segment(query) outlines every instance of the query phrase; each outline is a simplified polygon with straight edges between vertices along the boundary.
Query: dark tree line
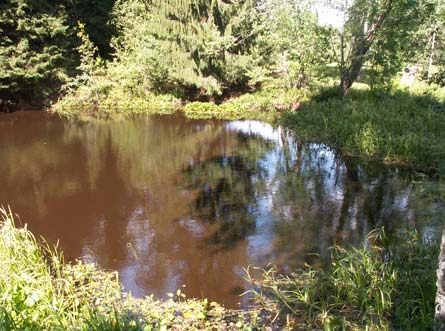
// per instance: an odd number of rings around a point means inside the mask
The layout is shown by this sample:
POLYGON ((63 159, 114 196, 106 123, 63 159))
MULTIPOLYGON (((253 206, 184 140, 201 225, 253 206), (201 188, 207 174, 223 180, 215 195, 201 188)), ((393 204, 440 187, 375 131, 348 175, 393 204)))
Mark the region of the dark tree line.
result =
POLYGON ((98 48, 98 54, 104 58, 110 58, 112 50, 110 46, 110 41, 114 31, 113 26, 109 24, 112 10, 115 0, 58 0, 54 1, 42 0, 7 0, 0 2, 0 109, 8 109, 12 107, 27 108, 40 108, 44 103, 58 95, 58 91, 61 85, 68 77, 76 74, 76 69, 79 63, 79 55, 76 50, 80 43, 77 33, 76 28, 79 21, 83 22, 91 39, 98 48))

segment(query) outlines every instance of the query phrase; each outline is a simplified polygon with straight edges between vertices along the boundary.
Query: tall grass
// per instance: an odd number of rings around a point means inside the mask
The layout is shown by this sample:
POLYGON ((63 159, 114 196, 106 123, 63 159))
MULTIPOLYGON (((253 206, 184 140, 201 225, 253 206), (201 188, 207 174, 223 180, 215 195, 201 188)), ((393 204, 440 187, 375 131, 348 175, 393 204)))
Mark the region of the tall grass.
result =
POLYGON ((398 163, 408 165, 422 170, 439 172, 445 174, 445 113, 444 99, 426 88, 423 94, 417 94, 404 90, 395 90, 390 93, 386 92, 363 90, 353 90, 349 96, 345 98, 335 97, 336 90, 323 90, 303 106, 301 111, 284 115, 284 123, 295 129, 297 135, 302 138, 321 141, 342 149, 344 153, 380 159, 388 163, 398 163))
POLYGON ((40 244, 26 227, 20 228, 16 227, 11 210, 0 209, 2 221, 0 228, 0 323, 2 330, 44 330, 80 328, 86 316, 90 313, 94 303, 100 300, 111 304, 121 298, 119 285, 113 274, 109 274, 97 271, 91 266, 82 264, 72 265, 65 265, 61 254, 47 246, 40 244))
POLYGON ((359 248, 334 246, 329 266, 322 270, 312 268, 294 273, 286 277, 278 275, 275 269, 264 271, 262 280, 253 292, 263 304, 272 304, 282 313, 289 313, 295 318, 295 322, 301 329, 348 330, 432 330, 433 326, 435 287, 435 272, 437 264, 438 245, 431 243, 422 243, 416 232, 402 232, 390 240, 383 230, 371 232, 367 244, 359 248))
POLYGON ((262 330, 266 321, 262 321, 255 311, 230 311, 216 303, 210 303, 206 300, 187 299, 181 291, 171 295, 171 299, 162 301, 156 300, 151 296, 144 299, 132 298, 131 294, 124 294, 115 273, 97 270, 94 266, 81 263, 71 264, 64 263, 61 253, 36 239, 26 227, 18 228, 14 222, 14 216, 10 210, 0 209, 0 331, 7 331, 129 331, 179 330, 262 330))
POLYGON ((46 259, 32 234, 26 228, 16 229, 11 211, 1 210, 3 221, 0 231, 0 270, 0 291, 1 295, 0 302, 2 312, 1 322, 6 329, 38 330, 59 324, 64 325, 59 315, 66 310, 65 302, 61 301, 56 285, 54 286, 52 273, 60 275, 60 258, 54 255, 49 255, 46 259))

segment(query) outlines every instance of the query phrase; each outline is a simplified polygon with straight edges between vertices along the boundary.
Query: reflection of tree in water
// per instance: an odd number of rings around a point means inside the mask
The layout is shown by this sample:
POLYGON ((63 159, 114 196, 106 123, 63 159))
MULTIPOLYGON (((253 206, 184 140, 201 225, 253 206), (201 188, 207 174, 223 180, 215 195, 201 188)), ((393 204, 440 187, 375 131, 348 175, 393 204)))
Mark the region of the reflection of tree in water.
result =
POLYGON ((335 152, 317 144, 296 142, 293 137, 282 135, 283 149, 280 155, 282 161, 278 162, 274 183, 278 187, 273 195, 273 208, 276 219, 273 230, 276 235, 274 239, 274 259, 279 263, 292 267, 296 264, 300 265, 313 255, 305 255, 311 253, 326 254, 329 247, 336 242, 345 242, 356 244, 363 242, 368 232, 374 228, 383 225, 388 228, 406 221, 407 208, 404 197, 409 197, 410 189, 400 174, 384 167, 359 163, 356 159, 341 156, 335 152))
MULTIPOLYGON (((164 208, 158 201, 162 201, 175 190, 175 178, 203 141, 210 142, 217 138, 221 130, 210 122, 184 123, 182 119, 172 118, 168 121, 159 121, 152 118, 133 120, 129 119, 112 121, 97 120, 84 123, 74 123, 64 122, 56 118, 49 119, 40 113, 33 121, 1 122, 0 139, 7 143, 1 146, 0 183, 3 188, 0 192, 0 203, 11 205, 37 233, 45 233, 45 237, 54 242, 60 239, 72 258, 84 254, 84 238, 93 237, 94 247, 95 254, 118 261, 127 250, 126 246, 130 239, 125 236, 127 221, 136 209, 147 204, 149 198, 151 208, 164 208), (108 256, 107 251, 113 251, 117 256, 108 256), (157 200, 151 199, 156 194, 157 200)), ((103 260, 104 265, 110 263, 103 260)))
POLYGON ((261 165, 261 160, 272 145, 257 137, 251 137, 238 133, 238 140, 239 144, 235 150, 235 155, 224 155, 208 160, 196 165, 192 165, 186 170, 185 179, 187 186, 200 191, 193 206, 195 218, 214 224, 216 229, 210 237, 207 242, 225 247, 231 245, 238 240, 244 238, 255 230, 255 210, 258 196, 265 190, 264 180, 268 176, 266 168, 261 165))

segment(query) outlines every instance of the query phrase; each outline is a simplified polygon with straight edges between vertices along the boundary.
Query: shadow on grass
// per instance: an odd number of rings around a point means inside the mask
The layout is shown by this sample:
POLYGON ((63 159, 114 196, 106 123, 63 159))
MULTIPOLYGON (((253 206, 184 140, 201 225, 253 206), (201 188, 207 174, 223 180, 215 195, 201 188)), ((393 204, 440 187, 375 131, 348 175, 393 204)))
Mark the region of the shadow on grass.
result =
POLYGON ((283 122, 294 129, 302 139, 317 140, 341 149, 344 153, 359 156, 378 159, 388 163, 395 163, 410 167, 432 174, 445 174, 445 108, 444 101, 436 96, 433 91, 427 90, 414 93, 399 89, 394 91, 353 89, 348 96, 341 99, 338 88, 324 88, 307 102, 299 112, 288 113, 283 116, 283 122))

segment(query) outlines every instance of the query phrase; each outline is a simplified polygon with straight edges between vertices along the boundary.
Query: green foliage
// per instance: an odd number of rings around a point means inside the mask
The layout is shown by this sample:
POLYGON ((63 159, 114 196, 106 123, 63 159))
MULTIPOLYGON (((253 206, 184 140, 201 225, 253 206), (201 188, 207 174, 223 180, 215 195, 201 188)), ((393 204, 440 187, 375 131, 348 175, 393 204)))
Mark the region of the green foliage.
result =
MULTIPOLYGON (((435 95, 436 91, 422 86, 417 92, 394 89, 390 95, 386 92, 363 90, 351 90, 351 95, 344 99, 336 98, 329 98, 330 94, 326 91, 303 106, 301 111, 284 115, 284 123, 295 129, 301 137, 308 139, 316 139, 340 148, 346 153, 379 159, 389 163, 400 163, 427 171, 435 171, 443 174, 445 168, 444 137, 445 115, 443 108, 443 99, 438 99, 435 95)), ((443 92, 440 88, 436 94, 443 97, 443 92)))
POLYGON ((325 51, 330 49, 330 40, 333 29, 319 25, 316 17, 312 10, 310 2, 294 0, 288 0, 284 1, 276 0, 265 1, 265 7, 266 17, 263 23, 267 32, 265 37, 272 41, 270 46, 273 47, 273 55, 275 59, 275 67, 283 81, 283 88, 301 88, 312 83, 310 79, 313 74, 315 69, 332 61, 333 52, 325 51))
POLYGON ((435 83, 439 85, 440 86, 444 87, 445 85, 445 67, 443 68, 442 68, 436 73, 431 77, 431 83, 435 83))
POLYGON ((429 25, 431 20, 434 16, 434 3, 431 1, 394 1, 392 7, 390 15, 388 15, 381 29, 375 37, 374 45, 370 51, 369 56, 369 61, 371 69, 370 74, 370 79, 371 87, 382 87, 391 85, 393 77, 401 70, 404 65, 412 63, 418 63, 425 64, 428 57, 426 53, 430 48, 430 35, 426 36, 423 32, 429 25))
POLYGON ((367 80, 371 88, 389 87, 398 71, 406 64, 415 63, 425 71, 430 58, 436 66, 433 82, 442 84, 442 67, 445 51, 443 40, 444 10, 440 1, 356 0, 350 3, 335 1, 331 4, 344 14, 345 26, 339 30, 321 25, 315 13, 320 9, 314 2, 291 0, 282 1, 272 0, 263 1, 245 0, 228 1, 220 0, 171 0, 167 1, 123 0, 61 0, 50 2, 46 0, 8 0, 0 5, 0 31, 4 37, 0 43, 0 107, 5 108, 14 105, 34 104, 38 106, 57 95, 61 83, 66 81, 67 75, 78 75, 74 80, 69 80, 64 90, 72 98, 77 92, 81 99, 89 93, 92 105, 111 95, 120 99, 149 98, 154 94, 172 94, 177 98, 196 101, 210 100, 220 102, 230 96, 259 89, 264 82, 271 82, 283 89, 312 87, 325 77, 330 68, 326 64, 341 65, 340 77, 345 86, 359 79, 367 80), (433 35, 436 41, 434 51, 432 45, 433 35), (366 65, 366 71, 360 72, 361 67, 366 65), (83 23, 77 31, 78 21, 83 23))
MULTIPOLYGON (((85 31, 90 37, 91 41, 97 49, 95 55, 99 55, 101 58, 110 59, 113 52, 113 50, 110 44, 112 37, 116 34, 116 30, 111 19, 113 7, 116 1, 117 0, 68 0, 68 18, 70 27, 75 27, 79 21, 83 22, 85 31)), ((73 40, 73 44, 77 44, 77 40, 73 40)))
POLYGON ((254 46, 257 36, 260 32, 257 25, 259 14, 255 1, 248 0, 226 1, 194 0, 182 1, 172 0, 170 1, 154 1, 151 8, 152 18, 151 32, 158 46, 161 65, 167 69, 167 78, 177 83, 186 94, 194 94, 219 95, 225 90, 246 86, 251 78, 250 72, 256 66, 261 64, 262 59, 255 54, 254 46))
POLYGON ((266 326, 257 317, 257 311, 231 312, 213 302, 209 304, 207 300, 187 299, 179 289, 175 294, 169 294, 171 299, 164 301, 155 300, 152 296, 142 299, 136 299, 129 295, 124 295, 115 273, 98 271, 94 266, 80 263, 74 264, 63 264, 62 255, 46 246, 42 247, 26 228, 16 228, 12 212, 1 209, 2 222, 0 226, 0 266, 3 271, 0 275, 0 329, 8 331, 24 330, 31 331, 62 330, 97 331, 198 330, 260 330, 266 326))
MULTIPOLYGON (((112 40, 115 50, 115 58, 113 62, 102 63, 96 56, 97 52, 83 26, 80 26, 79 36, 83 42, 78 50, 81 55, 80 74, 71 82, 65 86, 68 93, 55 108, 66 109, 70 105, 78 109, 84 109, 85 101, 90 103, 92 108, 103 110, 122 108, 124 103, 139 104, 138 100, 149 104, 154 95, 170 94, 185 98, 198 98, 221 93, 226 90, 245 88, 253 78, 259 76, 253 73, 262 59, 255 60, 254 42, 258 33, 255 26, 257 10, 253 2, 240 1, 230 4, 209 1, 201 3, 195 13, 194 2, 156 2, 149 4, 139 0, 117 2, 114 9, 114 24, 121 33, 112 40)), ((240 111, 231 109, 227 109, 226 113, 236 113, 240 111)), ((225 117, 234 117, 239 116, 229 114, 225 117)))
POLYGON ((256 51, 256 38, 261 33, 257 25, 258 17, 258 9, 253 1, 237 1, 229 3, 222 1, 153 1, 149 4, 141 0, 118 1, 114 11, 115 23, 121 33, 112 41, 116 51, 116 59, 109 72, 110 76, 124 77, 124 84, 130 88, 148 90, 158 93, 170 93, 183 98, 193 98, 220 94, 227 90, 246 87, 254 77, 258 77, 255 73, 256 67, 265 61, 256 51))
POLYGON ((61 64, 64 59, 64 37, 67 32, 66 12, 60 2, 53 3, 43 0, 7 0, 0 3, 0 32, 2 36, 0 43, 0 108, 6 108, 18 104, 30 103, 38 105, 47 100, 65 78, 64 70, 61 64))
POLYGON ((329 265, 321 271, 311 266, 308 270, 296 272, 286 277, 277 275, 275 268, 264 272, 258 290, 254 291, 258 299, 266 303, 274 303, 281 313, 291 312, 302 329, 351 330, 431 330, 433 323, 435 291, 435 271, 439 249, 436 243, 422 243, 416 232, 403 232, 395 234, 391 241, 383 231, 370 232, 367 245, 357 248, 336 246, 332 248, 329 265))
MULTIPOLYGON (((180 101, 169 95, 149 95, 144 98, 136 97, 128 97, 117 94, 112 85, 106 94, 99 92, 94 95, 94 91, 87 87, 79 88, 75 94, 66 96, 55 105, 53 106, 52 111, 56 112, 62 116, 68 118, 78 118, 84 115, 101 117, 113 114, 173 114, 180 108, 180 101)), ((104 84, 105 88, 109 86, 104 84)))
POLYGON ((232 120, 243 119, 254 119, 275 122, 282 112, 291 110, 307 99, 307 94, 303 91, 295 89, 290 89, 286 91, 281 91, 273 88, 260 91, 250 94, 245 94, 239 97, 233 98, 219 105, 213 103, 199 102, 195 102, 187 103, 182 109, 187 117, 198 119, 206 119, 215 118, 232 120))

